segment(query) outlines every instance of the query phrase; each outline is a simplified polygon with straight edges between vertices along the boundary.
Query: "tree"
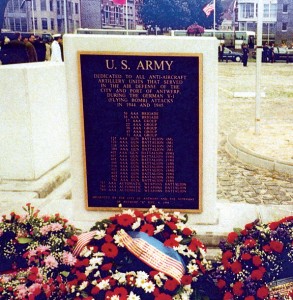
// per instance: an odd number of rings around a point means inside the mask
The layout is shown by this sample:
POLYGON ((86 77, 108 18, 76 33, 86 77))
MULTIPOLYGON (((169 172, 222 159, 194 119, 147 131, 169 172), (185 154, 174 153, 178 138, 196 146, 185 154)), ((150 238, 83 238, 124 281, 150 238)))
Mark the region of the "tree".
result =
POLYGON ((7 5, 10 0, 1 0, 0 3, 0 33, 3 26, 4 20, 4 16, 5 10, 7 5))
MULTIPOLYGON (((142 20, 145 25, 153 27, 157 26, 161 28, 184 29, 193 24, 196 23, 206 28, 213 28, 213 12, 208 18, 203 11, 203 8, 211 1, 207 0, 143 0, 140 5, 139 10, 140 16, 142 20)), ((219 22, 222 11, 221 1, 216 1, 216 21, 219 22)))

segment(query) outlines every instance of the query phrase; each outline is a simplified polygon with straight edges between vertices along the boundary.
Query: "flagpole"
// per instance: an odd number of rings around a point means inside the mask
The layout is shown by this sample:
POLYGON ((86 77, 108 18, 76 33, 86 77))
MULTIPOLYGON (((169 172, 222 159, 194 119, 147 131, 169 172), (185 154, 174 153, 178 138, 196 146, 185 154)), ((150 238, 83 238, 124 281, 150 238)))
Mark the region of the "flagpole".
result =
POLYGON ((215 38, 216 23, 216 0, 213 0, 214 8, 213 23, 213 35, 215 38))
POLYGON ((126 31, 127 36, 128 34, 128 1, 126 0, 125 3, 126 16, 125 21, 126 19, 126 27, 125 25, 126 31))

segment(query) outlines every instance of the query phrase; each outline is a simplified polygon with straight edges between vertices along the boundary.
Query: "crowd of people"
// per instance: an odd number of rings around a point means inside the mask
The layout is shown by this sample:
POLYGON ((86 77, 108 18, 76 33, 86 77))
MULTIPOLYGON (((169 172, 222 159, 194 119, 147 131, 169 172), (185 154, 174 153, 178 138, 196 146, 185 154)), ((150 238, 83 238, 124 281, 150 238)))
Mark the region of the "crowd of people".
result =
POLYGON ((38 35, 31 34, 27 37, 22 37, 21 33, 15 33, 13 38, 11 39, 4 35, 0 42, 0 64, 5 65, 9 64, 24 63, 37 62, 48 61, 61 62, 64 60, 63 55, 63 49, 62 38, 61 34, 53 35, 53 42, 43 41, 38 35))

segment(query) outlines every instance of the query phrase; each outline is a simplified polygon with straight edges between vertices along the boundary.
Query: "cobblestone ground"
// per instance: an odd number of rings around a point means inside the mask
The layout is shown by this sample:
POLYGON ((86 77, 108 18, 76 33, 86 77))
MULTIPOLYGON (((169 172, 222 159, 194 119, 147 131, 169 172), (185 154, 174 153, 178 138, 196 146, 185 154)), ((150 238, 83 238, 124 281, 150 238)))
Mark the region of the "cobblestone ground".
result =
MULTIPOLYGON (((247 68, 243 67, 241 63, 219 63, 219 135, 218 139, 219 143, 218 150, 218 198, 220 201, 243 202, 258 204, 272 204, 293 205, 293 176, 263 169, 242 163, 234 159, 226 152, 225 147, 226 139, 229 134, 250 128, 255 126, 255 98, 234 98, 234 92, 255 92, 255 82, 256 64, 249 62, 247 68)), ((261 86, 265 96, 261 102, 261 116, 260 129, 267 124, 293 124, 293 64, 279 63, 273 64, 262 64, 262 73, 261 86)), ((272 137, 271 143, 275 142, 272 137)), ((293 153, 288 155, 293 157, 293 153)))

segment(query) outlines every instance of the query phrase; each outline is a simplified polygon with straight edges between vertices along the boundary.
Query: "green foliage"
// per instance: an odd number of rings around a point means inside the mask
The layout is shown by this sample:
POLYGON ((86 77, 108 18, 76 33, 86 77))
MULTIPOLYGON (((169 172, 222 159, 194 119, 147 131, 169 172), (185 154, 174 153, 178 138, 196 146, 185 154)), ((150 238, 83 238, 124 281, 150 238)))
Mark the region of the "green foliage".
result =
MULTIPOLYGON (((204 6, 210 2, 207 0, 159 0, 161 1, 153 0, 144 0, 141 4, 139 8, 139 13, 142 20, 145 26, 158 27, 162 29, 186 29, 190 25, 196 23, 206 28, 213 28, 213 13, 208 18, 203 11, 204 6)), ((218 24, 222 13, 222 7, 220 1, 216 1, 216 18, 218 24)))

